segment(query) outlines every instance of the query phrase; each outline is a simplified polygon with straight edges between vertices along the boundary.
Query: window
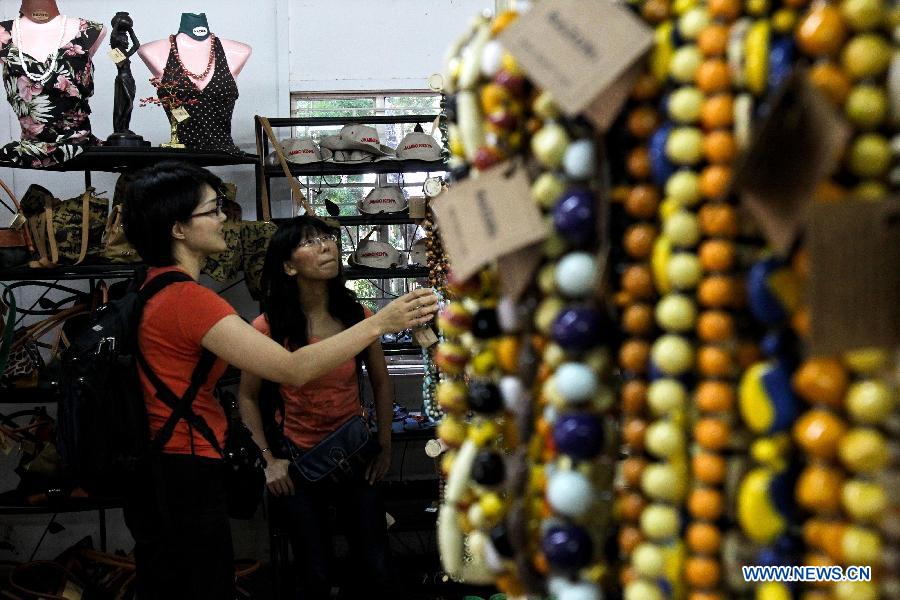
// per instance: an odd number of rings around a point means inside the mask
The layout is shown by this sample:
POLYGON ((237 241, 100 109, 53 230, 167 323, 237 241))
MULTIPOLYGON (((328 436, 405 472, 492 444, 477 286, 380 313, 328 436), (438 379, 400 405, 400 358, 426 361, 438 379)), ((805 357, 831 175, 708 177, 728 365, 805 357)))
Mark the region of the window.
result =
MULTIPOLYGON (((440 96, 430 92, 374 92, 340 93, 291 94, 291 117, 339 117, 413 115, 434 115, 440 112, 440 96)), ((377 185, 399 184, 407 196, 422 196, 422 184, 430 174, 424 173, 398 173, 339 176, 311 176, 298 178, 317 214, 326 215, 325 205, 327 200, 337 205, 341 215, 358 215, 357 203, 377 185)), ((411 244, 425 233, 415 225, 388 225, 372 226, 362 225, 345 227, 342 233, 342 253, 344 258, 355 249, 358 240, 367 238, 387 242, 399 250, 405 261, 411 244)), ((376 279, 351 281, 347 283, 371 309, 378 309, 393 298, 409 291, 410 280, 376 279)), ((381 143, 395 148, 404 136, 414 130, 416 123, 376 125, 381 143)), ((291 134, 296 137, 311 137, 318 142, 322 137, 339 133, 340 125, 295 127, 291 134)), ((431 133, 441 142, 440 135, 429 118, 419 124, 426 133, 431 133)))

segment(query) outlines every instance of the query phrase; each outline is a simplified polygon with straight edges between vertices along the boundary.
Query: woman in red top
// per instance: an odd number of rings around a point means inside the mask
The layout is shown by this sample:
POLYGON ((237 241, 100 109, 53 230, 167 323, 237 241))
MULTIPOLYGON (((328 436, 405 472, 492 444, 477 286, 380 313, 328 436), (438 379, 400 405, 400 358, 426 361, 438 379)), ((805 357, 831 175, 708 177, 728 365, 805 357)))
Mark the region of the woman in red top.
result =
MULTIPOLYGON (((196 282, 206 257, 226 249, 222 227, 225 219, 217 192, 222 182, 209 171, 184 163, 164 162, 139 172, 128 187, 123 210, 125 234, 150 268, 146 281, 174 268, 188 274, 194 281, 173 283, 151 298, 144 310, 137 342, 150 368, 179 398, 184 392, 204 348, 218 357, 208 380, 202 385, 193 403, 193 412, 205 419, 222 447, 226 421, 224 411, 213 395, 215 382, 228 364, 268 380, 300 387, 338 368, 377 341, 383 333, 398 331, 427 322, 438 308, 434 294, 422 289, 394 301, 376 315, 319 342, 290 351, 244 322, 226 302, 196 282)), ((224 487, 224 462, 200 432, 181 420, 152 469, 145 474, 138 489, 131 490, 125 509, 126 522, 135 540, 138 597, 142 600, 183 599, 233 600, 233 575, 231 539, 224 487)), ((168 406, 160 402, 144 372, 140 375, 150 422, 150 435, 155 436, 170 414, 168 406)))
MULTIPOLYGON (((278 387, 282 407, 281 415, 266 414, 266 428, 260 415, 261 378, 249 372, 243 373, 238 397, 242 415, 260 447, 272 447, 276 456, 269 460, 266 470, 268 490, 278 498, 274 503, 289 528, 298 579, 298 599, 311 600, 329 599, 333 573, 330 527, 332 505, 337 511, 338 522, 344 523, 354 564, 361 570, 339 580, 344 598, 388 597, 387 533, 384 506, 374 485, 390 468, 393 391, 380 341, 374 341, 367 349, 325 374, 300 387, 284 384, 278 387), (358 370, 364 363, 374 392, 380 452, 364 471, 340 482, 325 480, 312 483, 302 478, 287 458, 310 449, 360 411, 358 370)), ((337 244, 339 232, 315 217, 301 216, 282 224, 272 237, 267 251, 262 280, 264 312, 252 325, 289 348, 300 348, 335 336, 356 324, 375 317, 357 301, 355 294, 346 288, 337 244)))

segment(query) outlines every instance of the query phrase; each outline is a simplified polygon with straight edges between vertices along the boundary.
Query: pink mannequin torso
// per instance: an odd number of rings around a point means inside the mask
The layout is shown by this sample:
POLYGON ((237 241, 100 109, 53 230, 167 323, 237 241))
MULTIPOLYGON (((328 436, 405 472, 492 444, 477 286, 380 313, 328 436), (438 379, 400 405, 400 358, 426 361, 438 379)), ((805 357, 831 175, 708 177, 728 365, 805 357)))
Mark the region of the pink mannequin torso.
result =
MULTIPOLYGON (((177 50, 182 62, 187 70, 199 74, 204 72, 209 62, 212 40, 212 36, 202 41, 198 41, 185 34, 179 33, 176 37, 177 50)), ((141 45, 137 52, 154 77, 161 78, 168 59, 170 49, 170 43, 168 38, 141 45)), ((252 51, 250 46, 239 42, 220 38, 230 72, 236 78, 248 60, 252 51)), ((205 78, 198 80, 191 79, 202 91, 211 80, 215 72, 212 68, 205 78)))
MULTIPOLYGON (((18 49, 39 61, 55 54, 59 48, 73 40, 79 33, 80 19, 76 17, 66 17, 66 30, 62 37, 62 44, 58 44, 64 15, 60 15, 45 23, 37 23, 26 18, 19 19, 18 24, 20 28, 19 34, 21 38, 22 47, 18 49)), ((106 36, 107 30, 104 26, 96 42, 88 51, 90 55, 94 55, 106 36)), ((13 40, 16 40, 16 24, 14 23, 12 32, 13 40)))

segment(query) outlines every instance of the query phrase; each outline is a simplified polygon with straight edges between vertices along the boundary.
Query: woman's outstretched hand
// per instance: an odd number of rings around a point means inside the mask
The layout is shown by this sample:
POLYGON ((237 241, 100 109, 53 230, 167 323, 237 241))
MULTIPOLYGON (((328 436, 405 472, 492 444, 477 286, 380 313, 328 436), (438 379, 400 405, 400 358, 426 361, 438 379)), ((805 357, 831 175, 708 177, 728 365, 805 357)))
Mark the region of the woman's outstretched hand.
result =
POLYGON ((421 326, 431 320, 438 309, 438 298, 429 288, 419 288, 394 300, 376 313, 373 319, 377 319, 382 334, 393 333, 421 326))

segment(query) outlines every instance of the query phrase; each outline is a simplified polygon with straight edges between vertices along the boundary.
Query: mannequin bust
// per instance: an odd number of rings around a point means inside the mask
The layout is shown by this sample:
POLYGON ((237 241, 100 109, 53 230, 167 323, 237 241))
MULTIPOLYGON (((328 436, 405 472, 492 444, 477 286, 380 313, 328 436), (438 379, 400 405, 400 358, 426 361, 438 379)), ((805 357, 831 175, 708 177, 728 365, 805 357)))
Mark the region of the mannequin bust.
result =
MULTIPOLYGON (((60 46, 60 38, 63 46, 79 34, 80 22, 79 18, 65 18, 60 13, 55 0, 23 0, 20 9, 21 18, 18 22, 19 29, 14 25, 12 33, 14 37, 18 34, 21 38, 21 51, 37 59, 55 54, 60 46), (65 31, 60 35, 58 34, 65 21, 65 31)), ((106 36, 107 31, 104 25, 100 36, 88 51, 90 56, 94 55, 106 36)))
MULTIPOLYGON (((195 73, 203 73, 208 63, 212 41, 205 14, 183 13, 181 26, 175 38, 178 52, 186 69, 195 73), (205 33, 199 32, 204 27, 205 33)), ((168 39, 161 39, 141 45, 137 53, 155 78, 161 78, 170 53, 170 43, 168 39)), ((235 79, 244 67, 252 52, 252 47, 240 42, 218 38, 222 45, 230 72, 235 79)), ((204 78, 193 81, 201 91, 211 80, 214 74, 211 70, 204 78)))

